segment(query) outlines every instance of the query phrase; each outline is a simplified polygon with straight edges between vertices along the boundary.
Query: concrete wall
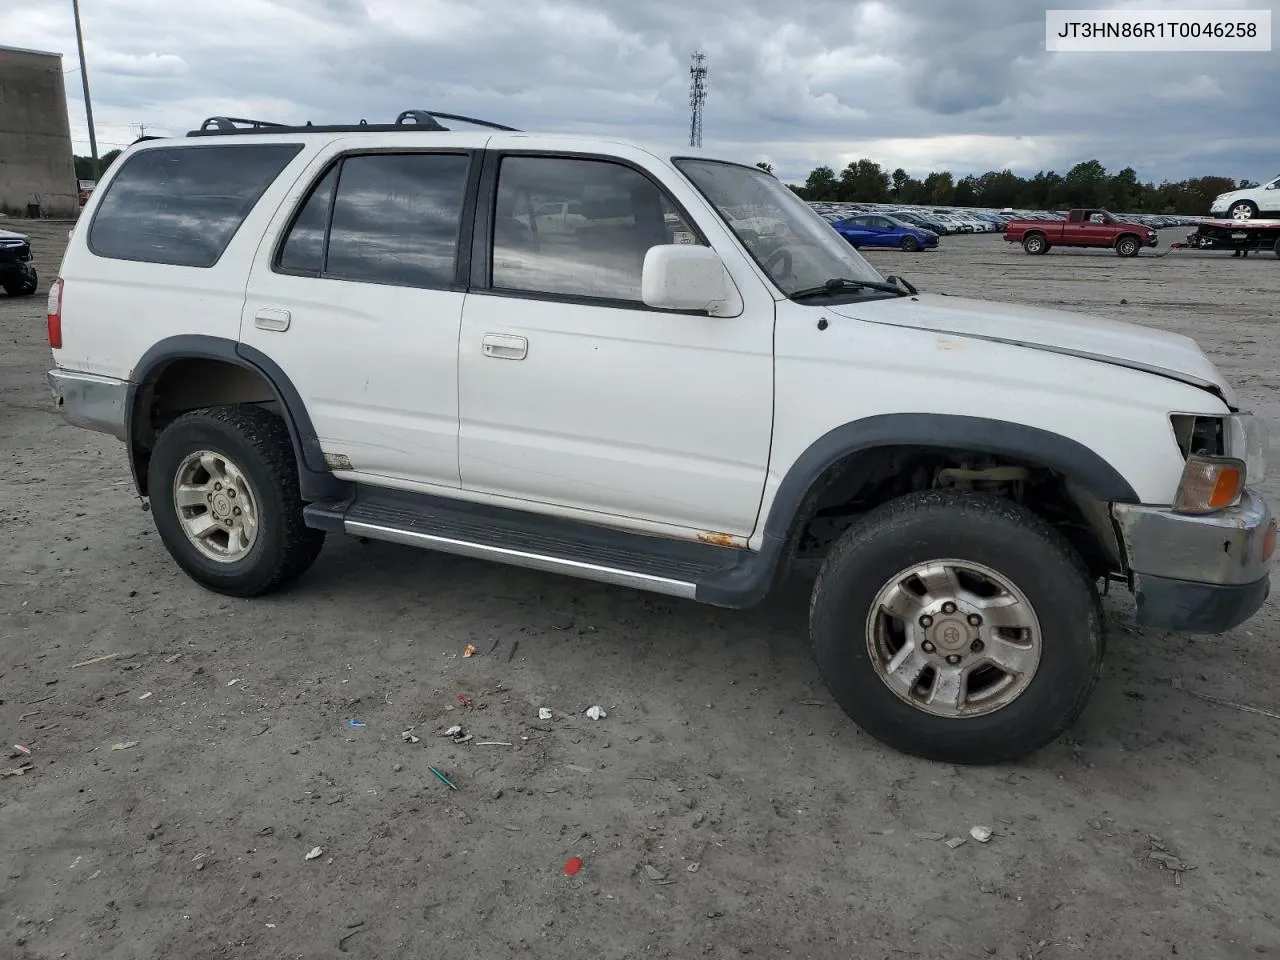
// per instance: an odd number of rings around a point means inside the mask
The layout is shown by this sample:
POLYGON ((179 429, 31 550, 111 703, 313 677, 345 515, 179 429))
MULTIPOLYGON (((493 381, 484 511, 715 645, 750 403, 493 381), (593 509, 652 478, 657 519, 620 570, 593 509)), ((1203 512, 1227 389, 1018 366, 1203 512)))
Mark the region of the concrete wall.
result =
POLYGON ((39 202, 42 216, 75 219, 79 213, 77 181, 75 175, 62 61, 61 55, 0 47, 0 212, 25 216, 29 203, 39 202))

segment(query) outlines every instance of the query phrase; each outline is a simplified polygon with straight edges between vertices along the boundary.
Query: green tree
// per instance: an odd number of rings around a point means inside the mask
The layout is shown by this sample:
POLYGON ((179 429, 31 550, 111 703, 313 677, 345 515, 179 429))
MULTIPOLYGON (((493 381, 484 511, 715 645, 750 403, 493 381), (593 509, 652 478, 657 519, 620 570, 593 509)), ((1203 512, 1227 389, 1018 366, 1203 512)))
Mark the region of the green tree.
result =
POLYGON ((977 178, 970 175, 962 178, 956 185, 953 196, 952 203, 958 206, 977 206, 977 178))
POLYGON ((902 200, 902 195, 904 190, 911 178, 903 168, 899 167, 894 170, 891 175, 892 188, 892 192, 895 198, 902 200))
POLYGON ((772 174, 774 169, 772 164, 764 161, 760 161, 755 164, 756 167, 767 173, 772 174))
POLYGON ((1061 202, 1070 207, 1092 207, 1102 205, 1107 185, 1107 175, 1104 167, 1097 159, 1077 163, 1065 176, 1060 186, 1061 202))
POLYGON ((838 199, 838 181, 833 169, 829 166, 824 165, 816 168, 810 172, 802 189, 801 195, 807 200, 814 201, 833 201, 838 199))
POLYGON ((923 203, 938 205, 951 205, 955 190, 952 174, 948 171, 935 172, 928 173, 923 183, 923 203))
POLYGON ((849 163, 840 176, 839 198, 843 201, 884 202, 889 200, 890 178, 877 163, 865 158, 849 163))

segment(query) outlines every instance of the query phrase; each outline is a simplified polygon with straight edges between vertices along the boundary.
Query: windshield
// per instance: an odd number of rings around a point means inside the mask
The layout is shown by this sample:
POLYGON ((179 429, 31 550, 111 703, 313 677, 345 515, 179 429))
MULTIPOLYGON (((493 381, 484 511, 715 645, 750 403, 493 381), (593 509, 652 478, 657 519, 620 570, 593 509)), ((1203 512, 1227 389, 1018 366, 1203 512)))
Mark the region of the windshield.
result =
POLYGON ((884 278, 812 208, 769 172, 729 163, 685 158, 674 162, 707 200, 711 203, 750 254, 782 292, 789 297, 801 291, 810 290, 836 278, 884 283, 884 278))

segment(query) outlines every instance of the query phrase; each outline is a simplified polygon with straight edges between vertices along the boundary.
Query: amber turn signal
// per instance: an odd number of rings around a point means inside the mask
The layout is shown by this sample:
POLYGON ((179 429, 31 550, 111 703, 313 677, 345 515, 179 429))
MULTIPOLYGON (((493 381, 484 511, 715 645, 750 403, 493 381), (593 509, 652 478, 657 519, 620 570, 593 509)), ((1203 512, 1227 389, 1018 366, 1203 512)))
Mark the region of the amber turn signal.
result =
POLYGON ((1236 505, 1243 491, 1246 475, 1246 466, 1244 462, 1233 458, 1216 458, 1193 456, 1187 460, 1173 503, 1174 512, 1186 514, 1208 514, 1236 505))

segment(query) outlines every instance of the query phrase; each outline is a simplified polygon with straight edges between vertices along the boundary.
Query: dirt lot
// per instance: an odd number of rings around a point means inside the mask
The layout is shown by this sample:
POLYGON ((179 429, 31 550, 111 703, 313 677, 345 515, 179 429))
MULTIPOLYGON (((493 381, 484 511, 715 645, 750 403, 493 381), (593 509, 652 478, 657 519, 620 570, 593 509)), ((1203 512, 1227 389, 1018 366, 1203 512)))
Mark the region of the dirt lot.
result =
MULTIPOLYGON (((1091 707, 1067 739, 1016 768, 974 769, 924 763, 889 752, 859 733, 830 702, 806 653, 806 582, 798 578, 758 610, 738 613, 386 545, 332 537, 315 569, 286 595, 240 603, 204 592, 174 568, 132 492, 120 444, 61 423, 49 405, 43 293, 56 269, 66 226, 7 224, 34 234, 43 281, 37 299, 0 301, 0 737, 32 748, 30 773, 0 780, 0 958, 486 958, 795 957, 889 958, 1242 957, 1280 954, 1280 820, 1276 813, 1280 721, 1196 698, 1195 692, 1280 711, 1277 605, 1225 638, 1197 639, 1133 630, 1114 596, 1109 666, 1091 707), (976 823, 995 828, 994 840, 950 848, 932 835, 965 836, 976 823), (437 734, 457 722, 475 739, 457 746, 437 734), (561 867, 576 854, 586 865, 572 878, 561 867), (448 772, 456 793, 432 776, 429 764, 448 772), (581 715, 593 703, 609 713, 598 722, 581 715)), ((1255 408, 1280 425, 1279 261, 1193 253, 1125 261, 1107 253, 1058 251, 1035 259, 993 237, 946 238, 936 254, 870 253, 875 263, 928 289, 1097 312, 1195 335, 1255 408)))

